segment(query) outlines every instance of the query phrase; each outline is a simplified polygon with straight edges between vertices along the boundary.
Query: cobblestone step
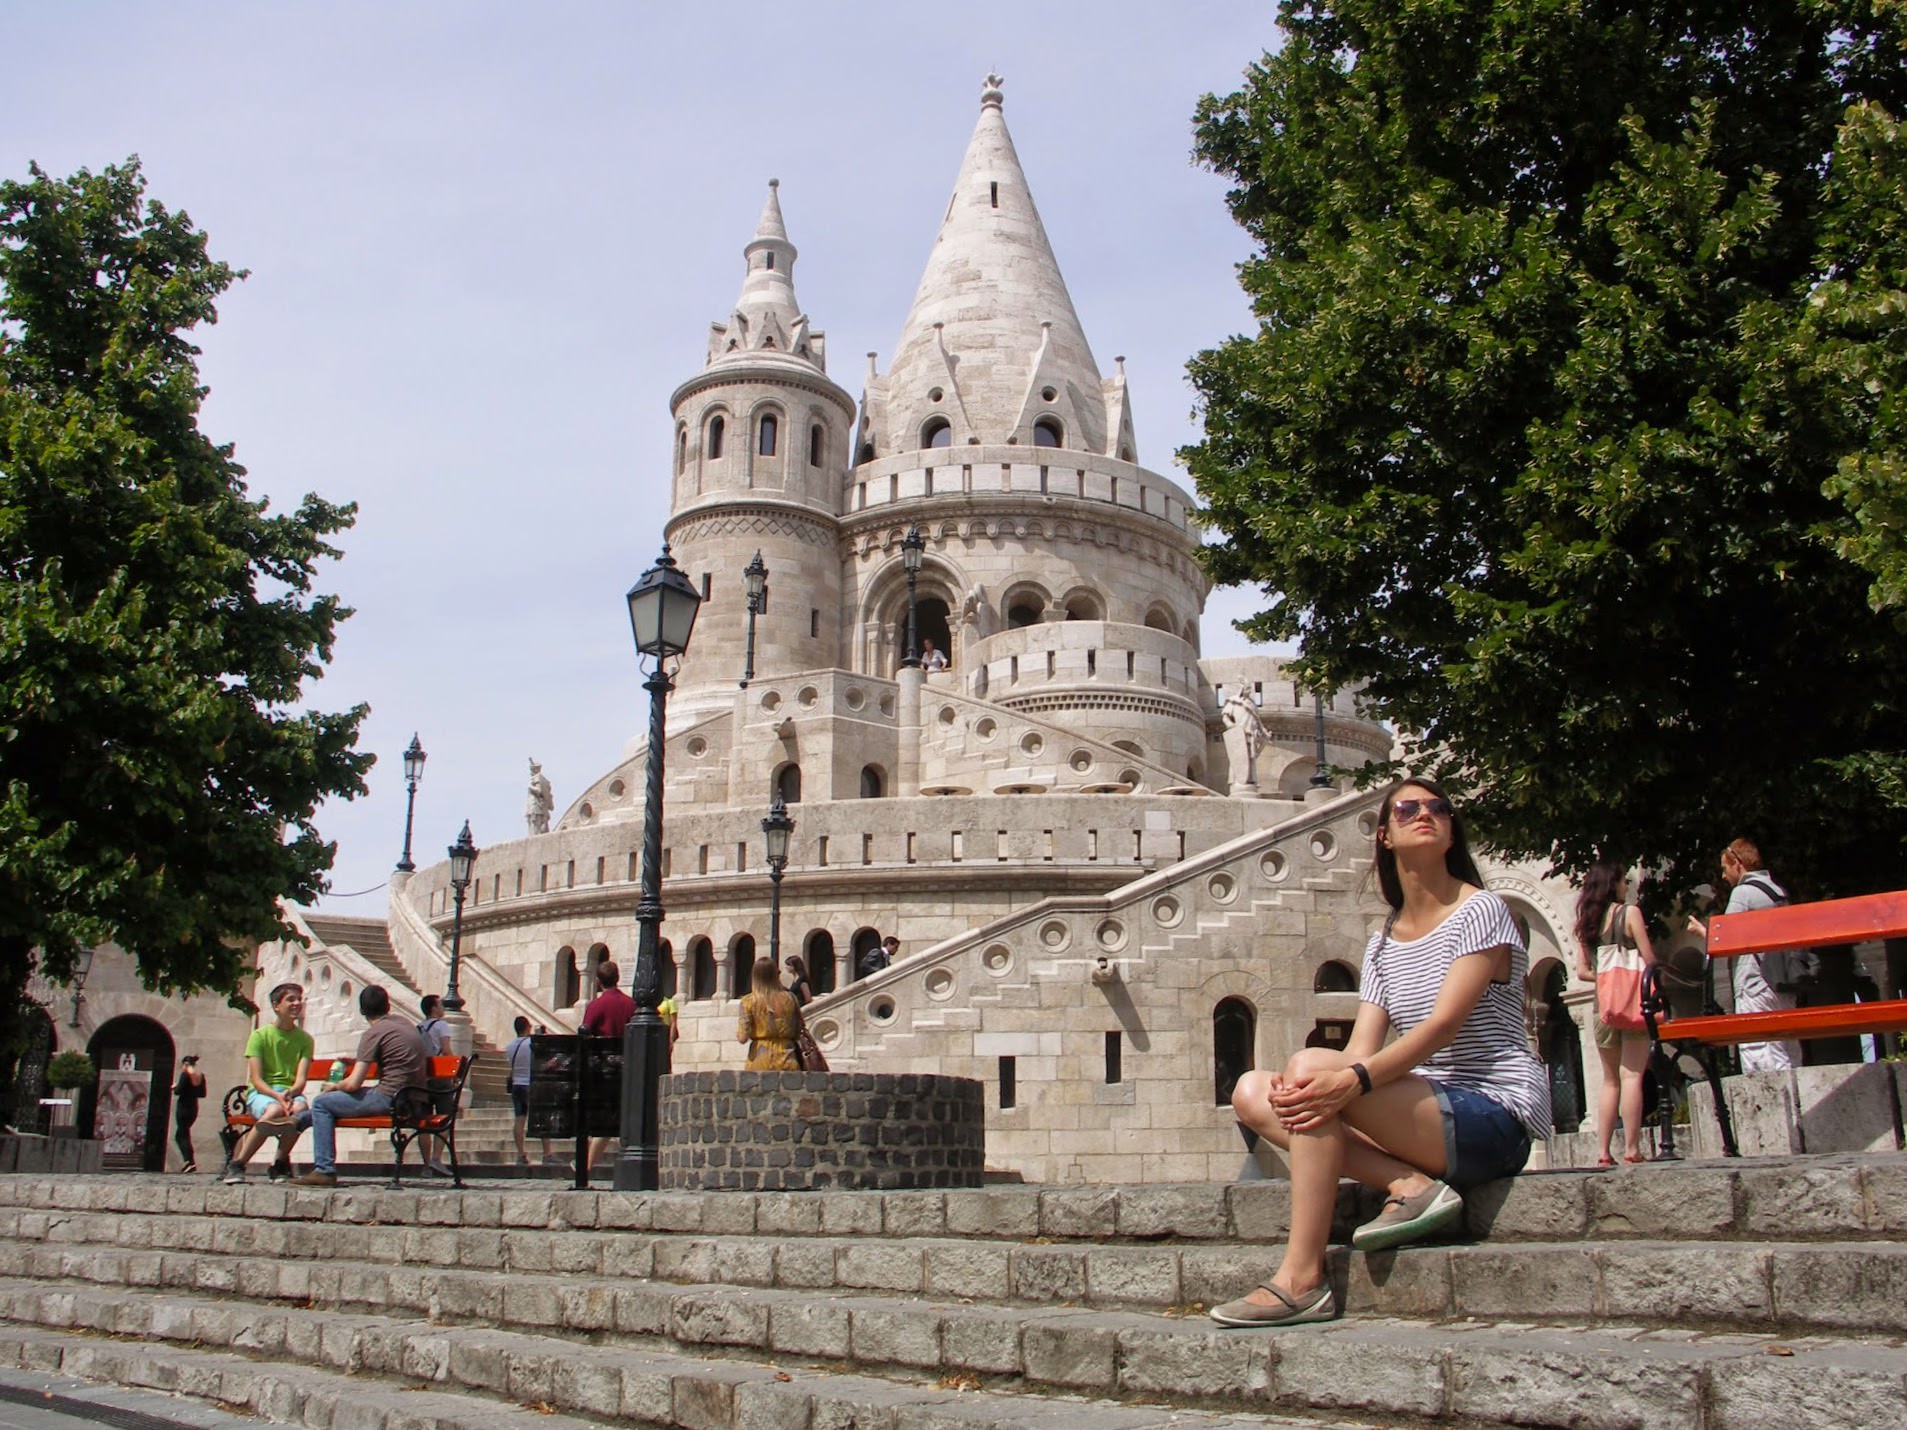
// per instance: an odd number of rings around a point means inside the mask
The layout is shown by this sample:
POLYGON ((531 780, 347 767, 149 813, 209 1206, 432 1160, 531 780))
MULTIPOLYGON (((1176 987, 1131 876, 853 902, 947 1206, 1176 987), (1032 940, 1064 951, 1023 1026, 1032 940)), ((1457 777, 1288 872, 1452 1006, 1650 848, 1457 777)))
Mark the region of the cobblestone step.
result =
POLYGON ((71 1312, 70 1331, 16 1324, 0 1327, 0 1364, 183 1393, 248 1411, 270 1422, 367 1430, 501 1430, 522 1425, 526 1409, 548 1430, 632 1423, 710 1430, 1052 1430, 1089 1423, 1097 1430, 1245 1430, 1249 1426, 1352 1430, 1343 1421, 1124 1404, 1080 1396, 1028 1396, 981 1388, 971 1376, 951 1383, 893 1381, 795 1365, 721 1361, 492 1331, 450 1330, 423 1321, 291 1311, 241 1325, 224 1309, 172 1298, 137 1298, 114 1313, 97 1301, 41 1302, 53 1322, 71 1312), (125 1337, 127 1324, 144 1325, 137 1345, 102 1337, 125 1337))
MULTIPOLYGON (((933 1386, 968 1386, 1017 1399, 1004 1417, 998 1408, 923 1423, 1126 1427, 1228 1423, 1227 1416, 1302 1413, 1453 1423, 1755 1430, 1778 1424, 1824 1427, 1900 1424, 1907 1353, 1896 1341, 1868 1338, 1769 1338, 1458 1322, 1434 1325, 1361 1318, 1271 1332, 1229 1332, 1124 1313, 1055 1311, 1006 1336, 982 1307, 948 1314, 936 1343, 918 1342, 893 1301, 861 1301, 836 1325, 827 1300, 792 1315, 770 1362, 732 1329, 750 1319, 731 1298, 705 1297, 679 1314, 731 1329, 729 1338, 698 1341, 694 1358, 654 1342, 667 1332, 620 1324, 628 1288, 574 1287, 568 1304, 585 1318, 567 1335, 443 1323, 451 1315, 358 1314, 324 1307, 242 1305, 162 1292, 110 1291, 0 1280, 0 1315, 16 1326, 96 1332, 141 1343, 92 1351, 129 1372, 156 1343, 447 1385, 595 1417, 649 1419, 668 1406, 666 1424, 778 1426, 907 1422, 820 1417, 816 1376, 840 1360, 896 1366, 895 1376, 852 1375, 849 1405, 874 1390, 886 1404, 933 1386), (1054 1395, 1175 1402, 1164 1409, 1057 1402, 1054 1395), (743 1388, 782 1407, 744 1415, 737 1406, 743 1388), (716 1403, 683 1416, 684 1377, 690 1401, 716 1403)), ((961 1403, 949 1394, 936 1413, 961 1403)))

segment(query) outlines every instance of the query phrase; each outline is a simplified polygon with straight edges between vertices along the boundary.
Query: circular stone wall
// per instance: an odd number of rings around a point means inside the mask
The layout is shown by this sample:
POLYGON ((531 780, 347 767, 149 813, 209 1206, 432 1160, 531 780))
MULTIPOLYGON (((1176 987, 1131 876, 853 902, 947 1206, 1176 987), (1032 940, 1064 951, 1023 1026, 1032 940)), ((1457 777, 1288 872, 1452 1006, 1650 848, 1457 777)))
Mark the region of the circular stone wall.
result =
POLYGON ((661 1080, 659 1185, 666 1190, 764 1190, 952 1188, 981 1186, 984 1161, 983 1085, 977 1080, 922 1074, 723 1071, 676 1074, 661 1080))

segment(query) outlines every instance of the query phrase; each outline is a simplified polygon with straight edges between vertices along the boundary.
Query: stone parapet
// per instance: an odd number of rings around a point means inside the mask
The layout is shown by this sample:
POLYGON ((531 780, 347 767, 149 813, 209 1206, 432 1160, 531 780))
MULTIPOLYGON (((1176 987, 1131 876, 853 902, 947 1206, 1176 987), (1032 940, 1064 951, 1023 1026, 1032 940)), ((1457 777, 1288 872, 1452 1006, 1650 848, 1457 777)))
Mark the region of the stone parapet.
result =
POLYGON ((662 1082, 660 1179, 664 1190, 894 1190, 980 1186, 984 1162, 985 1120, 982 1085, 976 1080, 920 1074, 723 1071, 673 1075, 662 1082))

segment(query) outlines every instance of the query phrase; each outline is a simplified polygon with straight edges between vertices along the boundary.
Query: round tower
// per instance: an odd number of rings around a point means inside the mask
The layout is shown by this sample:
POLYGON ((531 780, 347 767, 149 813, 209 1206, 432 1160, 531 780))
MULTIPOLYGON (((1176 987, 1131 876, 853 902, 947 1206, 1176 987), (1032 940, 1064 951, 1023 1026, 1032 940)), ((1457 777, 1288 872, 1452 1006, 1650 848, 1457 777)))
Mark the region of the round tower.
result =
POLYGON ((830 668, 841 663, 838 610, 840 571, 837 518, 855 411, 852 397, 826 376, 824 336, 799 308, 792 279, 797 250, 789 240, 778 201, 778 181, 771 180, 756 232, 744 249, 746 271, 741 293, 727 320, 712 324, 704 370, 677 388, 670 402, 675 423, 671 516, 665 531, 677 562, 705 596, 692 644, 679 669, 670 718, 684 721, 730 705, 745 667, 749 619, 744 571, 757 551, 769 573, 766 607, 755 619, 756 669, 830 668))

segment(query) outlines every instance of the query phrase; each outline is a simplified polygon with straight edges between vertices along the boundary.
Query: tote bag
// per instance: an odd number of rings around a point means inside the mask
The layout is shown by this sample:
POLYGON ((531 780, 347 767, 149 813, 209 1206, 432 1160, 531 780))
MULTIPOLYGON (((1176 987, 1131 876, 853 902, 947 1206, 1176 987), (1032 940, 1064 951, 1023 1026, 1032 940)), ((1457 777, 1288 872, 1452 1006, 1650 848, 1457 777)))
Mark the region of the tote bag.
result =
POLYGON ((1643 1031, 1646 1026, 1640 1007, 1642 977, 1644 965, 1639 951, 1630 944, 1627 929, 1627 905, 1621 908, 1616 921, 1615 941, 1598 945, 1596 959, 1596 986, 1599 1015, 1605 1026, 1622 1031, 1643 1031))

